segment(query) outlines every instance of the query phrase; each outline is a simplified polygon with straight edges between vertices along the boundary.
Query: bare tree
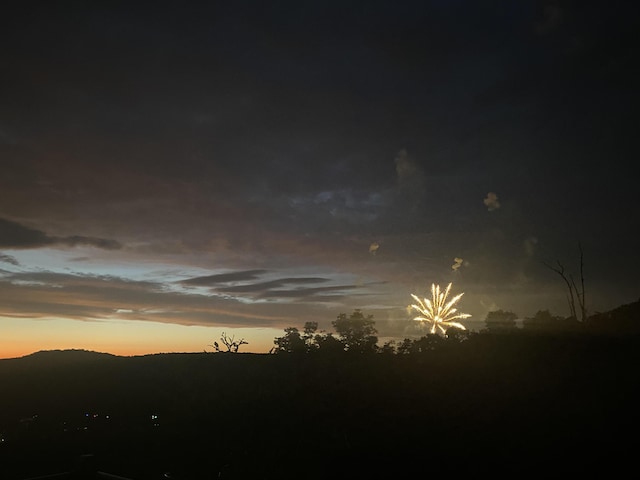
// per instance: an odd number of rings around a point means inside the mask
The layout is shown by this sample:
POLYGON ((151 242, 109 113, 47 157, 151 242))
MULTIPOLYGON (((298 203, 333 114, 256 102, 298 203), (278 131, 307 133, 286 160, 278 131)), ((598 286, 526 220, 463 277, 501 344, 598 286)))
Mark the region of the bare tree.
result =
POLYGON ((587 315, 585 300, 584 267, 584 259, 583 250, 581 244, 578 244, 580 256, 580 290, 578 288, 572 274, 565 274, 565 269, 558 259, 556 260, 557 268, 544 262, 542 263, 562 277, 567 287, 568 291, 567 299, 569 304, 571 318, 572 317, 577 320, 576 299, 577 299, 580 308, 581 320, 582 322, 586 321, 587 315))
POLYGON ((235 340, 235 336, 229 337, 224 331, 220 339, 220 340, 225 347, 226 347, 226 351, 222 349, 218 342, 214 341, 213 345, 208 345, 214 348, 216 352, 229 353, 238 353, 240 346, 248 344, 243 338, 239 340, 235 340))

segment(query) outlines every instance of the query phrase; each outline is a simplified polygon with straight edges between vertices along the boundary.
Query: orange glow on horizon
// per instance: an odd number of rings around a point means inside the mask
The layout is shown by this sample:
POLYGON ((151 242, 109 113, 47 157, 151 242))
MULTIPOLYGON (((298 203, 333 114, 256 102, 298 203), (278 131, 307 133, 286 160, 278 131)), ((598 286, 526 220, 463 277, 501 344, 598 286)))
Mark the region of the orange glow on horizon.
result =
POLYGON ((3 333, 0 339, 0 359, 15 358, 46 350, 62 350, 73 349, 94 351, 121 356, 131 356, 161 353, 187 353, 213 351, 209 345, 218 340, 223 330, 237 338, 243 338, 249 343, 241 346, 240 353, 267 353, 273 345, 273 339, 281 334, 281 330, 268 328, 240 328, 192 326, 150 322, 122 320, 104 321, 82 321, 59 318, 37 319, 14 318, 0 317, 0 329, 3 333))

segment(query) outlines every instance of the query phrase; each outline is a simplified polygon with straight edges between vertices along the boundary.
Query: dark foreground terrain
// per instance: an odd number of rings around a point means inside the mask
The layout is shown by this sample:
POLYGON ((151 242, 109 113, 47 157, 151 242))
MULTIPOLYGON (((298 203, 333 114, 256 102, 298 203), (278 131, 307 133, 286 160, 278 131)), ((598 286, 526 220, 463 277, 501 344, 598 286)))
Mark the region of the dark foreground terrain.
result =
POLYGON ((136 480, 169 478, 180 479, 254 478, 258 479, 403 478, 489 474, 503 478, 557 475, 614 477, 637 470, 640 341, 639 337, 549 336, 500 336, 478 335, 464 342, 417 355, 378 354, 347 355, 165 354, 126 358, 84 351, 40 352, 20 359, 0 360, 0 479, 22 479, 70 470, 81 454, 94 454, 100 470, 136 480))

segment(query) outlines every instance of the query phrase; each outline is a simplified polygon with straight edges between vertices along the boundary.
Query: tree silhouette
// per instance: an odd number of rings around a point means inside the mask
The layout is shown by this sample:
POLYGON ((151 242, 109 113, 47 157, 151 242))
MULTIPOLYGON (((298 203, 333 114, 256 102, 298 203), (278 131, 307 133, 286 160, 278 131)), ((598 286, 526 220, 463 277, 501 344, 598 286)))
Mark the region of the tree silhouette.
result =
POLYGON ((333 334, 329 333, 321 334, 315 336, 314 341, 317 346, 317 351, 324 354, 329 355, 340 353, 344 352, 344 344, 337 338, 333 334))
POLYGON ((303 334, 295 327, 289 327, 285 328, 285 335, 282 337, 275 337, 274 342, 275 346, 273 350, 274 353, 307 353, 318 350, 319 346, 316 337, 316 333, 318 326, 318 322, 306 322, 304 326, 303 334))
POLYGON ((430 333, 417 339, 412 339, 406 338, 397 346, 397 354, 417 354, 435 350, 440 347, 446 342, 445 338, 438 334, 430 333))
POLYGON ((318 349, 318 344, 316 340, 317 335, 316 334, 318 327, 318 322, 306 322, 304 325, 302 339, 305 345, 305 351, 310 352, 314 351, 318 349))
POLYGON ((463 330, 459 328, 455 327, 451 327, 446 330, 445 337, 447 344, 452 344, 464 342, 470 338, 471 334, 467 329, 463 330))
POLYGON ((286 327, 284 336, 274 338, 274 344, 273 353, 308 353, 313 352, 332 353, 348 351, 354 353, 372 353, 378 350, 377 344, 378 338, 376 334, 375 323, 372 315, 366 316, 358 308, 349 316, 341 312, 332 323, 339 337, 335 337, 332 333, 317 333, 318 322, 305 322, 303 334, 295 327, 286 327))
POLYGON ((485 319, 485 324, 488 331, 492 333, 503 333, 515 330, 517 315, 510 311, 505 311, 501 310, 492 311, 488 312, 485 319))
POLYGON ((332 324, 340 338, 340 340, 344 347, 345 351, 357 353, 374 353, 377 349, 377 343, 378 339, 376 335, 375 323, 372 315, 365 316, 358 308, 348 317, 343 313, 339 314, 337 318, 332 324))
POLYGON ((240 346, 248 344, 244 339, 235 340, 235 336, 229 337, 224 331, 220 339, 227 350, 222 350, 219 343, 215 341, 212 345, 208 345, 214 348, 217 353, 238 353, 240 346))
POLYGON ((394 340, 390 340, 386 342, 385 342, 382 346, 378 348, 378 352, 382 354, 395 354, 396 352, 396 343, 394 340))
POLYGON ((568 318, 552 315, 549 310, 538 310, 533 317, 528 317, 523 320, 523 329, 532 332, 550 332, 567 331, 573 329, 576 324, 576 320, 572 317, 568 318))
POLYGON ((306 351, 305 344, 297 327, 288 327, 284 330, 286 334, 282 337, 277 337, 274 341, 276 353, 305 353, 306 351))

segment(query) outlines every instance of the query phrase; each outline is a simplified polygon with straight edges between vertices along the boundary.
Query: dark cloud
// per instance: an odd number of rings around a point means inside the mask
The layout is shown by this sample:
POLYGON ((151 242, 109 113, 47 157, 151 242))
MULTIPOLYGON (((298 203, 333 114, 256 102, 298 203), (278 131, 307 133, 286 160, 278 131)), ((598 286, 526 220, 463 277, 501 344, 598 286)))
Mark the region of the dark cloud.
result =
POLYGON ((271 290, 263 292, 260 296, 264 298, 310 299, 314 301, 318 301, 323 299, 328 300, 334 300, 338 298, 341 298, 346 295, 346 291, 350 291, 361 287, 355 285, 338 285, 334 286, 319 287, 307 288, 302 288, 286 290, 271 290))
POLYGON ((267 270, 257 269, 252 270, 248 270, 203 276, 196 277, 180 281, 181 284, 196 286, 214 286, 221 283, 242 281, 255 280, 262 274, 267 273, 267 270))
POLYGON ((107 250, 116 250, 123 247, 117 240, 76 235, 70 236, 51 236, 42 231, 28 227, 12 221, 0 218, 0 247, 4 248, 27 249, 37 248, 54 245, 81 246, 90 246, 107 250))
POLYGON ((250 284, 229 286, 221 287, 215 290, 228 293, 246 293, 265 292, 292 284, 304 284, 324 282, 329 280, 325 278, 313 277, 292 277, 290 278, 285 278, 264 282, 250 284))
POLYGON ((5 248, 37 248, 55 243, 44 232, 24 226, 15 222, 0 218, 0 247, 5 248))
POLYGON ((245 270, 247 271, 232 272, 192 278, 178 282, 183 285, 203 287, 213 287, 211 292, 229 295, 243 295, 248 298, 259 299, 279 299, 283 300, 300 299, 315 301, 335 301, 345 296, 347 290, 353 290, 361 287, 354 285, 335 285, 319 287, 292 287, 298 285, 304 285, 328 282, 330 278, 316 277, 288 277, 254 283, 243 283, 238 285, 237 282, 245 282, 257 279, 261 275, 268 273, 268 270, 245 270))
POLYGON ((0 262, 2 262, 14 265, 14 266, 18 266, 19 262, 12 256, 5 254, 0 253, 0 262))
POLYGON ((76 257, 68 259, 69 262, 85 262, 90 260, 90 257, 86 256, 79 256, 81 257, 76 257))

